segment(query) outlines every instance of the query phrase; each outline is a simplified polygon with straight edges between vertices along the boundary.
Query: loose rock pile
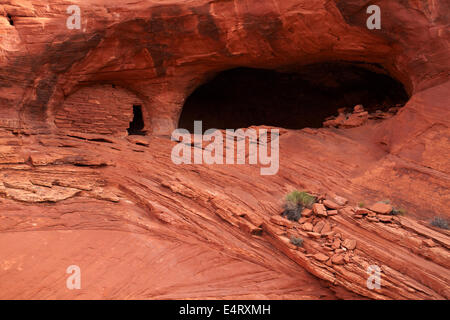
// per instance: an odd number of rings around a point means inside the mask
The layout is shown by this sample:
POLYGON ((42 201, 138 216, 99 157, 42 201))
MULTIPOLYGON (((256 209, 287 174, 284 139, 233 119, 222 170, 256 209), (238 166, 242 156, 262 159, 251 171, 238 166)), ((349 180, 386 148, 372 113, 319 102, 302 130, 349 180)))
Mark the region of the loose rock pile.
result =
MULTIPOLYGON (((338 214, 338 210, 342 209, 348 203, 347 199, 340 197, 335 197, 332 199, 328 199, 323 196, 318 196, 318 201, 312 205, 311 209, 305 208, 302 212, 302 217, 298 220, 299 227, 293 224, 300 237, 303 236, 318 242, 319 246, 312 248, 308 245, 298 249, 306 254, 308 258, 312 257, 317 261, 329 265, 327 266, 337 265, 341 265, 349 262, 357 245, 356 239, 346 238, 341 234, 333 230, 335 224, 328 218, 338 214)), ((277 221, 277 224, 287 226, 283 223, 280 223, 276 217, 270 221, 277 221)))
POLYGON ((270 222, 280 227, 284 227, 286 232, 281 234, 281 239, 284 243, 288 243, 289 248, 298 250, 305 254, 305 258, 312 258, 318 262, 323 263, 329 266, 336 265, 341 265, 349 262, 357 245, 356 240, 348 238, 344 238, 340 233, 333 231, 334 224, 327 218, 338 214, 338 210, 344 207, 348 201, 340 196, 333 199, 326 199, 322 196, 318 196, 318 201, 312 205, 312 209, 304 208, 298 223, 290 221, 278 215, 272 216, 270 222), (304 242, 303 247, 296 247, 286 241, 292 237, 297 238, 309 238, 314 241, 304 242))
POLYGON ((393 117, 397 113, 401 106, 392 107, 386 112, 378 110, 370 114, 366 111, 362 105, 356 105, 354 108, 352 113, 347 113, 346 108, 342 108, 338 109, 338 116, 333 116, 326 119, 323 123, 324 128, 325 127, 350 128, 357 127, 364 125, 369 120, 380 120, 387 119, 393 117))
MULTIPOLYGON (((446 238, 430 230, 426 229, 407 217, 397 216, 394 207, 387 203, 379 202, 367 207, 356 207, 348 205, 348 201, 344 198, 337 196, 314 195, 317 200, 310 208, 303 209, 301 217, 297 222, 290 221, 279 215, 271 216, 269 223, 265 222, 262 227, 264 233, 269 235, 272 244, 312 274, 333 284, 340 284, 350 290, 375 299, 404 299, 425 290, 424 296, 439 297, 417 282, 413 284, 410 278, 409 282, 400 284, 403 276, 399 273, 394 272, 386 263, 397 266, 408 264, 405 258, 400 256, 392 260, 393 253, 377 249, 376 241, 391 241, 393 245, 400 242, 403 246, 412 247, 415 255, 411 256, 411 263, 415 264, 417 257, 428 259, 442 265, 448 265, 448 244, 446 238), (367 267, 376 265, 382 269, 383 287, 378 290, 368 289, 366 284, 367 276, 367 267), (296 246, 288 239, 302 239, 302 246, 296 246)), ((448 296, 449 292, 442 287, 437 291, 444 296, 448 296)), ((396 250, 399 255, 403 254, 402 249, 396 250)), ((420 269, 421 263, 413 266, 420 269)))

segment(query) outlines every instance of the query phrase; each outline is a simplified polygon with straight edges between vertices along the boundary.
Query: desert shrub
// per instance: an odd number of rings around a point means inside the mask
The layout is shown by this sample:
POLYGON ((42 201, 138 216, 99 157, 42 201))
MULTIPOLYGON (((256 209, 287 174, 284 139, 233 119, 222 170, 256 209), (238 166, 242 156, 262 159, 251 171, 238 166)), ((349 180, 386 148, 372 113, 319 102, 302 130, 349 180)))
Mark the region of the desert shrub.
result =
POLYGON ((295 221, 297 222, 301 217, 302 206, 291 209, 287 209, 286 207, 282 214, 282 216, 288 219, 288 220, 295 221))
POLYGON ((301 217, 301 212, 305 207, 309 209, 316 200, 316 198, 306 192, 302 192, 295 190, 290 193, 286 195, 284 207, 285 210, 283 211, 282 215, 288 219, 292 221, 298 221, 301 217))
POLYGON ((298 190, 294 190, 286 195, 285 200, 285 207, 291 209, 295 208, 300 204, 300 193, 298 190))
POLYGON ((300 192, 300 196, 302 205, 307 208, 311 208, 312 206, 316 201, 316 197, 313 196, 306 192, 300 192))
POLYGON ((431 222, 431 225, 442 229, 448 230, 449 228, 447 220, 441 217, 434 217, 431 222))
POLYGON ((308 193, 303 191, 301 192, 297 190, 295 190, 286 195, 286 201, 287 205, 289 203, 295 205, 300 205, 304 207, 310 208, 316 201, 316 198, 308 193))
POLYGON ((379 202, 386 204, 390 204, 390 200, 383 200, 379 202))
POLYGON ((289 220, 294 221, 298 221, 301 217, 301 212, 303 209, 303 207, 299 204, 293 203, 295 202, 286 201, 284 206, 284 210, 282 214, 282 216, 283 216, 289 220))
POLYGON ((391 213, 393 215, 402 215, 406 213, 406 210, 402 208, 398 209, 394 207, 391 213))
POLYGON ((303 208, 301 204, 300 203, 299 192, 295 190, 295 191, 292 192, 286 195, 284 207, 284 211, 283 211, 282 215, 289 220, 293 221, 297 221, 299 220, 301 216, 301 212, 303 208))
POLYGON ((291 237, 290 242, 296 246, 298 247, 302 247, 303 243, 303 239, 302 239, 298 237, 291 237))
POLYGON ((358 205, 359 208, 364 208, 365 207, 365 203, 363 202, 359 202, 358 205))

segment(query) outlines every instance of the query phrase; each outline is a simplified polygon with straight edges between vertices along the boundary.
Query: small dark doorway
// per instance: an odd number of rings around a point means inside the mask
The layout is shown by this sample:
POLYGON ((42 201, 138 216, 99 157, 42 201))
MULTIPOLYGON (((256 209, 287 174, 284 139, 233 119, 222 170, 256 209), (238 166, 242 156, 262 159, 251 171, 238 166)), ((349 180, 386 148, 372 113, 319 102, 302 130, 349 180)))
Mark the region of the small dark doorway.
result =
POLYGON ((128 129, 127 130, 129 135, 145 135, 145 131, 143 131, 144 127, 144 123, 142 109, 141 105, 133 105, 133 119, 130 123, 130 125, 128 129))
POLYGON ((13 26, 14 26, 14 22, 12 17, 8 12, 7 17, 8 20, 10 25, 13 26))

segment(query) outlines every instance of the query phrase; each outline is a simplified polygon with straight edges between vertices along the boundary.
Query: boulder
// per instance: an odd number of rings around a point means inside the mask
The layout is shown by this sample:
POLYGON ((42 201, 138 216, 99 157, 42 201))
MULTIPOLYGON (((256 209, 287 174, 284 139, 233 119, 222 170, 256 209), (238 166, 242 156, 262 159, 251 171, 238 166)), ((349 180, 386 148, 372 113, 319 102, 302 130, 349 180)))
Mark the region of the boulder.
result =
POLYGON ((312 232, 307 232, 308 237, 317 239, 321 238, 321 234, 320 233, 312 232))
POLYGON ((313 232, 320 233, 321 233, 322 230, 325 225, 325 222, 324 221, 320 221, 316 224, 315 225, 313 229, 313 232))
POLYGON ((340 206, 343 206, 347 204, 348 202, 349 201, 345 198, 340 196, 337 196, 337 195, 333 197, 334 202, 340 206))
POLYGON ((332 248, 336 250, 337 249, 339 249, 341 245, 341 241, 339 239, 335 239, 332 244, 332 248))
POLYGON ((380 221, 386 223, 392 222, 393 217, 391 216, 378 215, 377 218, 380 221))
POLYGON ((382 202, 378 202, 367 208, 370 210, 380 214, 389 214, 392 212, 393 208, 390 204, 387 204, 382 202))
POLYGON ((317 216, 321 216, 326 217, 327 215, 327 211, 324 205, 323 204, 315 203, 313 205, 313 211, 317 216))
POLYGON ((307 222, 303 224, 302 227, 302 228, 304 231, 308 231, 309 232, 313 230, 313 225, 311 223, 307 222))
POLYGON ((329 258, 328 256, 322 253, 315 253, 313 257, 317 260, 321 262, 326 262, 329 258))
POLYGON ((339 265, 343 265, 345 263, 344 259, 344 255, 340 254, 334 254, 336 255, 332 256, 331 261, 333 264, 339 265))
POLYGON ((323 203, 326 208, 333 209, 339 209, 343 206, 341 206, 330 200, 324 200, 323 203))
POLYGON ((320 232, 321 234, 325 235, 329 234, 332 230, 331 225, 329 223, 325 223, 320 232))
POLYGON ((333 216, 338 214, 338 210, 327 210, 327 215, 329 216, 333 216))
POLYGON ((312 214, 313 213, 311 209, 310 209, 307 208, 303 209, 301 213, 302 217, 310 217, 312 214))
POLYGON ((353 250, 355 249, 357 244, 356 240, 350 239, 346 239, 342 242, 342 246, 349 250, 353 250))
POLYGON ((356 105, 353 110, 354 113, 360 113, 365 111, 363 105, 359 104, 360 105, 356 105))
POLYGON ((373 212, 365 208, 356 208, 355 213, 355 214, 360 215, 367 215, 373 212))

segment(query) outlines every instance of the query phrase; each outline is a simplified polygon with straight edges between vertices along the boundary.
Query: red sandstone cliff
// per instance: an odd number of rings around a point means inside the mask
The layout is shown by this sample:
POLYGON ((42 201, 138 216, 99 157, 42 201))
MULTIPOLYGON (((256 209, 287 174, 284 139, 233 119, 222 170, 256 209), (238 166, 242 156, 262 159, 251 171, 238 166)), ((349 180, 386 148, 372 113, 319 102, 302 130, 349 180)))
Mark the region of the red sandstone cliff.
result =
POLYGON ((428 222, 434 215, 449 217, 450 198, 449 107, 449 5, 447 1, 377 1, 382 10, 382 30, 366 29, 366 1, 284 0, 280 1, 200 0, 138 1, 126 6, 119 1, 80 1, 82 24, 81 30, 66 29, 67 3, 61 1, 9 0, 0 3, 0 288, 0 298, 245 298, 280 299, 361 298, 388 299, 449 299, 449 231, 431 227, 428 222), (349 129, 324 128, 280 131, 280 170, 276 176, 261 176, 258 166, 175 165, 169 160, 173 144, 168 137, 177 124, 185 99, 198 87, 219 72, 239 66, 287 71, 304 65, 333 61, 356 63, 375 71, 389 74, 402 82, 411 98, 394 118, 349 129), (283 196, 293 189, 303 189, 331 200, 336 193, 350 201, 326 216, 315 214, 296 223, 272 217, 280 214, 283 196), (368 205, 386 198, 408 212, 395 218, 371 211, 359 215, 354 206, 361 200, 368 205), (142 104, 147 137, 124 137, 133 113, 125 105, 142 104), (66 267, 75 264, 82 268, 82 290, 66 290, 66 267), (380 265, 382 272, 382 289, 369 290, 366 285, 368 265, 380 265), (288 243, 292 235, 305 239, 302 251, 288 243))

